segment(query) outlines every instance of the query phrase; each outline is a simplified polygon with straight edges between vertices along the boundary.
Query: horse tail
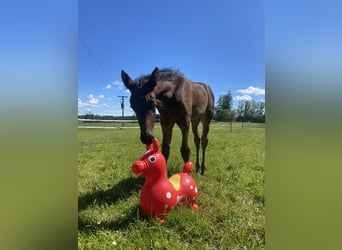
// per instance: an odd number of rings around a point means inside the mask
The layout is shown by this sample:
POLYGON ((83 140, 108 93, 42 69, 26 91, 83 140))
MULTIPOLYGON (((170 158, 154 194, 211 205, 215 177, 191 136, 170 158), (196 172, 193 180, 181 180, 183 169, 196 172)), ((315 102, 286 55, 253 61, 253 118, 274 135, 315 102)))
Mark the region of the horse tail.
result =
POLYGON ((208 103, 207 110, 211 112, 212 113, 214 113, 215 99, 214 95, 212 90, 208 84, 205 84, 206 89, 208 96, 208 103))

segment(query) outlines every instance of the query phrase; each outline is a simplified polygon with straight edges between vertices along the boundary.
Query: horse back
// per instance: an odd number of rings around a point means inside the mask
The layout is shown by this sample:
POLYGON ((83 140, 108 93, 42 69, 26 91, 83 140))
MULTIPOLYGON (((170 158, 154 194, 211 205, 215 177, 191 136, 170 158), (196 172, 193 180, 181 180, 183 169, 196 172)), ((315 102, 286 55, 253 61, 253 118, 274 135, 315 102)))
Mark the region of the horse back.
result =
POLYGON ((214 111, 214 97, 213 93, 211 89, 207 84, 200 82, 193 82, 192 85, 192 111, 193 115, 199 115, 207 113, 213 113, 214 111))
POLYGON ((172 115, 173 112, 178 116, 181 114, 189 114, 192 118, 199 117, 203 116, 203 114, 207 114, 212 115, 214 112, 214 97, 213 93, 211 89, 207 84, 200 82, 193 82, 185 77, 181 76, 171 81, 163 81, 158 85, 157 90, 157 98, 160 104, 161 105, 157 105, 158 109, 161 113, 165 113, 165 110, 168 115, 172 115))

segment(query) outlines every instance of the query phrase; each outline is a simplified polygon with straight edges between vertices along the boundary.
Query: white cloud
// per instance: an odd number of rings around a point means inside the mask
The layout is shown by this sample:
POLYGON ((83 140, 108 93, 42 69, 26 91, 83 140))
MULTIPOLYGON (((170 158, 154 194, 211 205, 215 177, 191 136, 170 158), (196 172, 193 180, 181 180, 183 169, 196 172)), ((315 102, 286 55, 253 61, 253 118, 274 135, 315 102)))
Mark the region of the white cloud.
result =
POLYGON ((117 81, 117 80, 113 82, 112 85, 112 86, 116 86, 119 90, 122 90, 124 85, 123 82, 119 81, 117 81))
POLYGON ((81 98, 78 98, 78 113, 80 114, 91 113, 95 114, 102 115, 106 112, 113 112, 113 107, 109 104, 104 102, 106 101, 106 100, 104 95, 100 95, 96 96, 91 94, 87 96, 87 101, 82 101, 81 98))
POLYGON ((120 90, 122 90, 124 86, 123 82, 116 80, 111 83, 107 84, 104 88, 104 89, 109 90, 113 88, 114 87, 116 87, 120 90))
POLYGON ((82 107, 85 106, 85 103, 83 102, 82 101, 79 97, 78 99, 78 107, 82 107))
POLYGON ((114 87, 115 87, 120 90, 123 90, 124 89, 124 85, 123 82, 116 80, 111 83, 109 83, 102 89, 106 89, 108 90, 113 88, 114 87))
POLYGON ((237 90, 238 93, 246 95, 265 95, 265 89, 261 89, 258 87, 249 86, 247 89, 241 89, 237 90))
POLYGON ((124 85, 123 82, 116 80, 117 81, 113 81, 112 85, 115 86, 123 86, 124 85))
POLYGON ((248 95, 244 95, 242 96, 237 96, 233 97, 233 100, 240 101, 251 101, 252 99, 252 97, 248 95))
POLYGON ((83 102, 79 97, 78 100, 78 107, 82 107, 86 106, 90 107, 94 107, 99 105, 100 100, 104 99, 104 95, 95 96, 91 94, 87 97, 88 99, 88 101, 87 102, 83 102))
POLYGON ((88 102, 89 104, 96 105, 100 102, 100 100, 104 98, 104 95, 95 96, 91 94, 88 96, 89 101, 88 102))

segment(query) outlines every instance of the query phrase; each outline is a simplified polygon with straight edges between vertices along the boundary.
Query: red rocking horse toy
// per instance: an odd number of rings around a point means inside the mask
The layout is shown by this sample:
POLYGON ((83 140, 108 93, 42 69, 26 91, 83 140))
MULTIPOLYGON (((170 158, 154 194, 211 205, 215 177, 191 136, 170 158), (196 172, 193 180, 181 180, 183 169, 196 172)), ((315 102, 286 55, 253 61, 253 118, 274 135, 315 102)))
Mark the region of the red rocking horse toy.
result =
POLYGON ((145 182, 140 193, 140 206, 143 212, 151 216, 155 216, 159 218, 160 223, 163 223, 168 212, 172 209, 177 206, 178 203, 188 203, 194 210, 198 210, 199 208, 196 202, 198 191, 197 185, 194 179, 189 175, 192 171, 192 164, 190 161, 185 163, 183 168, 183 172, 174 175, 167 179, 166 165, 166 161, 159 149, 159 143, 157 139, 153 137, 153 143, 149 145, 146 145, 146 152, 141 159, 133 163, 132 170, 135 174, 146 177, 145 182))

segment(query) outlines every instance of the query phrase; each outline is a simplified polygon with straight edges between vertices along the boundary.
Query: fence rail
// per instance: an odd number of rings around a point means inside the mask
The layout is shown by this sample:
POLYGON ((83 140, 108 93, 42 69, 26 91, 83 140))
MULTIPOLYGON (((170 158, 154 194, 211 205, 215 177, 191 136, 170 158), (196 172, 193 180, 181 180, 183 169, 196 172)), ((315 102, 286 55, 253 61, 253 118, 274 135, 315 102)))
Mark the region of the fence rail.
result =
POLYGON ((89 122, 112 122, 116 123, 114 122, 120 123, 124 122, 125 123, 138 123, 138 120, 108 120, 92 119, 78 119, 78 121, 89 122))
MULTIPOLYGON (((78 119, 78 128, 95 128, 116 129, 120 129, 139 128, 139 125, 138 120, 116 120, 84 119, 78 119)), ((233 128, 254 127, 265 127, 265 123, 261 123, 241 122, 233 122, 232 124, 228 122, 223 122, 213 121, 213 124, 216 124, 214 128, 222 127, 223 126, 229 128, 231 131, 233 128)), ((158 121, 156 121, 156 126, 158 127, 160 126, 158 121)))
POLYGON ((138 121, 136 120, 110 120, 90 119, 78 119, 78 128, 98 128, 117 129, 135 128, 139 128, 138 121))

